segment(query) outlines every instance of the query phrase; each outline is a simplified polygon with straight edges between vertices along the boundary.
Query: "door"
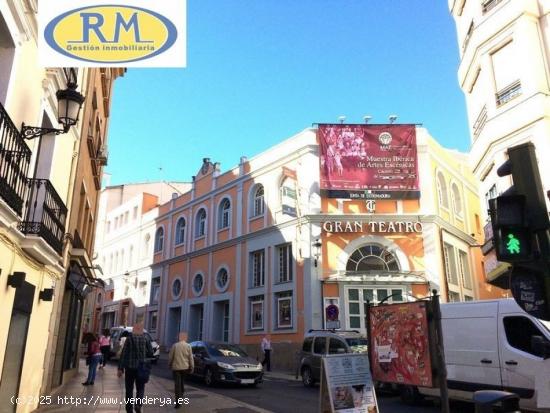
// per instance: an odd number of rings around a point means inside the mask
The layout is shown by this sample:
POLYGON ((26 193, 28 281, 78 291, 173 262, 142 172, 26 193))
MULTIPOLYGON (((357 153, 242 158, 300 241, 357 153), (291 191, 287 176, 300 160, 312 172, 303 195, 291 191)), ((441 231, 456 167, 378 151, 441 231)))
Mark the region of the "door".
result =
POLYGON ((535 376, 538 370, 542 367, 543 359, 532 347, 530 339, 534 336, 540 336, 548 338, 534 321, 523 314, 520 313, 516 314, 502 314, 500 318, 501 334, 500 332, 501 350, 501 360, 504 389, 518 394, 523 398, 529 399, 534 396, 535 380, 535 376))
POLYGON ((3 402, 0 408, 0 412, 15 412, 17 405, 7 402, 14 396, 18 396, 21 375, 24 361, 24 357, 29 323, 33 305, 35 288, 32 284, 24 281, 23 285, 16 290, 8 333, 2 373, 2 379, 0 382, 0 398, 3 402))
POLYGON ((316 380, 320 380, 320 372, 322 360, 322 357, 326 355, 327 343, 327 337, 315 337, 313 347, 313 353, 311 362, 313 378, 316 380))

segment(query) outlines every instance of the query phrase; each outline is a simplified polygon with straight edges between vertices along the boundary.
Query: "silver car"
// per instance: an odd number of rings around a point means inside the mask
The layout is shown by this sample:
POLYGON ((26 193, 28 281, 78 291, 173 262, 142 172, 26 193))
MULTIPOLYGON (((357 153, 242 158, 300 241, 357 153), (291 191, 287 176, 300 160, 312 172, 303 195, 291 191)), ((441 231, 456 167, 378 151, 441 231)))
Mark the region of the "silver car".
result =
MULTIPOLYGON (((119 359, 124 343, 126 339, 133 331, 133 327, 127 327, 122 326, 118 327, 112 327, 110 330, 111 334, 110 338, 111 352, 111 359, 119 359)), ((154 359, 152 360, 153 364, 157 362, 160 356, 160 347, 157 342, 153 340, 150 334, 144 329, 144 334, 149 340, 153 349, 153 355, 154 359)))

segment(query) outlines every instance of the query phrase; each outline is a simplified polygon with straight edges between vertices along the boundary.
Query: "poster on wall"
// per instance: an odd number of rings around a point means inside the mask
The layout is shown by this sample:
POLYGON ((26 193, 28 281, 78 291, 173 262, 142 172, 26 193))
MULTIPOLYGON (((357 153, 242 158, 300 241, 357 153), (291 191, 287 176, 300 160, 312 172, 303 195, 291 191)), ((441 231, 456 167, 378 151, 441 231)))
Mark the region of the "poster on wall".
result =
POLYGON ((337 354, 323 357, 322 364, 322 371, 320 391, 320 411, 324 413, 378 413, 377 401, 374 388, 373 380, 370 372, 368 355, 364 354, 337 354))
POLYGON ((432 367, 434 363, 431 338, 434 332, 428 322, 428 312, 429 302, 419 301, 417 302, 403 303, 377 306, 369 308, 369 335, 370 359, 374 380, 389 383, 395 383, 426 387, 435 387, 435 381, 432 367))
POLYGON ((278 298, 278 327, 281 328, 288 327, 292 327, 292 319, 291 315, 292 301, 291 297, 278 298))
POLYGON ((251 329, 262 329, 263 327, 263 301, 252 301, 251 304, 251 329))
POLYGON ((319 124, 318 129, 318 139, 320 151, 320 187, 323 195, 333 198, 368 199, 420 199, 419 186, 416 135, 416 126, 409 124, 366 125, 330 124, 319 124))

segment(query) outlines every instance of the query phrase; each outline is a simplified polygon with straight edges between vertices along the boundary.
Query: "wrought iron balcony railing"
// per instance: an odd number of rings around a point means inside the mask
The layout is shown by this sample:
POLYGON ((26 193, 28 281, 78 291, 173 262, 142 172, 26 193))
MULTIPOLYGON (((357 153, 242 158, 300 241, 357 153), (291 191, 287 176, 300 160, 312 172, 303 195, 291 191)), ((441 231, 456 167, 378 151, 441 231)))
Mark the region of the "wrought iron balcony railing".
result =
POLYGON ((31 151, 27 145, 21 137, 17 128, 13 123, 5 109, 0 102, 0 197, 21 217, 27 188, 27 177, 31 156, 31 151))
POLYGON ((20 223, 19 228, 25 234, 30 234, 37 235, 43 238, 58 254, 62 255, 63 240, 67 215, 67 208, 49 180, 45 179, 36 179, 32 178, 27 180, 28 188, 28 196, 25 203, 25 220, 20 223))

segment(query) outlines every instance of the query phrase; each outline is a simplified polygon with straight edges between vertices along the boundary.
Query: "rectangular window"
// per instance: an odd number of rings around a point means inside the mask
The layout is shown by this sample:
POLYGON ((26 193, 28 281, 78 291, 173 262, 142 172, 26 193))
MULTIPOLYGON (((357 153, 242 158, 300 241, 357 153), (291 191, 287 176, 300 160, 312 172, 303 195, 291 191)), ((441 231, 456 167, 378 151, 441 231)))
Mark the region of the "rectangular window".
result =
POLYGON ((456 263, 455 250, 451 245, 445 243, 443 251, 445 268, 446 275, 448 283, 458 286, 458 279, 456 263))
POLYGON ((292 292, 285 292, 276 294, 277 321, 277 328, 292 328, 293 325, 292 320, 292 292))
POLYGON ((159 302, 160 290, 160 278, 157 277, 152 279, 151 290, 151 302, 153 303, 157 303, 159 302))
POLYGON ((157 327, 158 312, 156 311, 151 311, 149 314, 149 331, 153 332, 156 331, 157 327))
POLYGON ((250 330, 261 330, 264 328, 263 323, 263 319, 264 301, 263 296, 256 296, 254 297, 250 297, 250 330))
POLYGON ((260 287, 264 286, 265 278, 265 250, 259 250, 250 253, 250 259, 251 277, 252 287, 260 287))
POLYGON ((456 292, 449 291, 449 302, 459 302, 460 300, 460 294, 456 292))
POLYGON ((484 0, 482 3, 482 8, 483 14, 487 13, 488 12, 497 6, 503 0, 484 0))
POLYGON ((129 212, 125 212, 124 217, 124 223, 125 225, 128 224, 129 216, 129 212))
POLYGON ((136 205, 133 209, 133 220, 136 220, 137 218, 138 212, 138 208, 136 205))
POLYGON ((517 65, 517 58, 515 54, 514 42, 511 41, 493 53, 491 55, 496 93, 497 106, 501 105, 509 101, 515 97, 521 94, 521 83, 519 77, 519 71, 517 65))
POLYGON ((287 244, 276 247, 278 261, 278 266, 277 270, 278 276, 278 282, 280 283, 292 281, 293 277, 293 267, 292 244, 287 244))
POLYGON ((486 208, 489 209, 489 200, 492 199, 496 198, 498 195, 496 184, 493 184, 489 190, 485 195, 486 208))
POLYGON ((459 266, 463 287, 470 290, 472 289, 472 282, 469 262, 467 253, 459 250, 459 266))

